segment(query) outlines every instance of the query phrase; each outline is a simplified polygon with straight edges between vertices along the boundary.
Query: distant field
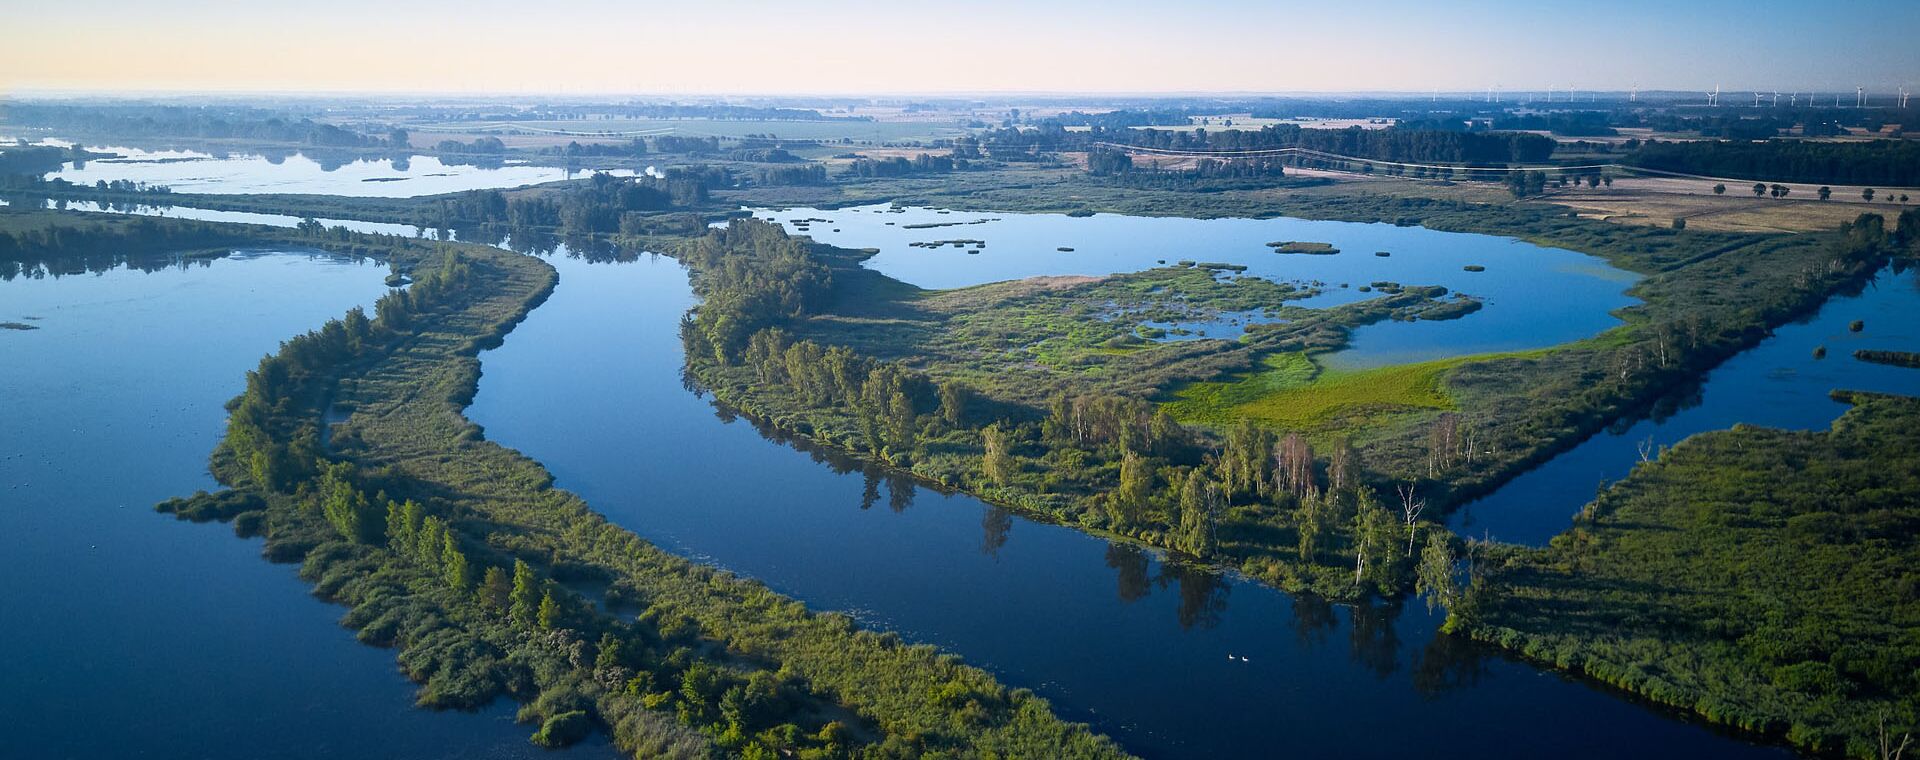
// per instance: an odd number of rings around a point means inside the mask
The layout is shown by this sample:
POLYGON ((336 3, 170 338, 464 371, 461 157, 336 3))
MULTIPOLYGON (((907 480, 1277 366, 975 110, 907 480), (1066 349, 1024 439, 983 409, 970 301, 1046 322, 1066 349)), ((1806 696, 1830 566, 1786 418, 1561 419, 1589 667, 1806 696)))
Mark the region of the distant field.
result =
POLYGON ((620 140, 630 139, 629 135, 615 134, 600 138, 530 133, 525 135, 501 134, 515 128, 585 133, 591 132, 669 134, 684 136, 733 138, 769 134, 791 139, 834 140, 849 138, 859 142, 927 141, 958 136, 967 132, 956 122, 941 123, 913 121, 853 121, 716 120, 694 119, 597 119, 593 120, 422 123, 403 125, 414 131, 413 142, 418 144, 459 137, 466 139, 482 135, 497 136, 510 145, 540 145, 597 139, 620 140), (486 125, 508 125, 487 130, 486 125))

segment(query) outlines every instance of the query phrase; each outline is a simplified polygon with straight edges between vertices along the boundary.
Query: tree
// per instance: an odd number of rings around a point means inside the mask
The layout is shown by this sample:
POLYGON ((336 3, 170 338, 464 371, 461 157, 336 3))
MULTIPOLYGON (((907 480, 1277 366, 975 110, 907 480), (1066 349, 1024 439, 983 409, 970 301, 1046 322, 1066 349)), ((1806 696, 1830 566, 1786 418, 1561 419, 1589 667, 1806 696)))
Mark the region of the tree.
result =
POLYGON ((1726 191, 1726 185, 1723 183, 1717 184, 1713 187, 1713 192, 1717 195, 1723 195, 1726 191))
POLYGON ((996 485, 1005 486, 1014 476, 1016 464, 1010 452, 1011 446, 1007 435, 997 423, 989 426, 982 431, 984 453, 983 458, 983 468, 988 479, 996 485))
POLYGON ((1202 558, 1210 556, 1215 551, 1215 527, 1222 500, 1219 487, 1209 479, 1201 467, 1189 471, 1181 492, 1179 529, 1184 551, 1202 558))
POLYGON ((526 562, 516 559, 514 566, 510 616, 515 623, 528 626, 536 621, 541 599, 536 578, 532 569, 526 562))
POLYGON ((1411 484, 1399 486, 1399 494, 1403 512, 1404 526, 1407 533, 1407 555, 1411 556, 1417 534, 1418 519, 1426 506, 1426 501, 1417 497, 1415 487, 1411 484))
POLYGON ((464 553, 459 549, 457 540, 452 532, 448 532, 443 535, 443 548, 441 558, 441 568, 444 580, 457 591, 466 591, 471 585, 472 581, 470 564, 464 553))
POLYGON ((1459 584, 1455 571, 1456 561, 1449 536, 1437 531, 1430 535, 1427 546, 1423 549, 1416 573, 1416 591, 1426 602, 1429 612, 1441 607, 1448 611, 1448 619, 1441 630, 1450 631, 1458 624, 1454 614, 1460 592, 1459 584))
POLYGON ((1316 490, 1310 490, 1301 500, 1300 514, 1296 525, 1299 557, 1302 562, 1315 563, 1323 537, 1331 526, 1333 501, 1330 495, 1324 495, 1316 490))
POLYGON ((1764 183, 1755 183, 1753 187, 1753 192, 1756 197, 1764 195, 1767 191, 1767 185, 1764 183))
POLYGON ((1671 223, 1671 228, 1677 231, 1686 229, 1687 222, 1685 218, 1674 218, 1671 223))
POLYGON ((1114 521, 1119 527, 1136 523, 1151 497, 1154 479, 1150 465, 1141 457, 1130 450, 1123 454, 1120 471, 1119 487, 1110 499, 1114 521))
POLYGON ((1302 496, 1314 486, 1314 459, 1310 446, 1304 437, 1297 433, 1290 433, 1282 439, 1275 453, 1276 466, 1274 476, 1278 490, 1302 496))
POLYGON ((1357 491, 1355 511, 1350 528, 1356 557, 1354 582, 1356 586, 1372 578, 1379 587, 1385 586, 1392 560, 1389 552, 1393 545, 1393 521, 1386 508, 1378 504, 1371 489, 1362 488, 1357 491))
POLYGON ((550 630, 558 626, 561 621, 561 608, 551 588, 544 591, 537 610, 537 624, 541 629, 550 630))
POLYGON ((1861 196, 1865 201, 1871 202, 1876 197, 1876 191, 1872 188, 1862 189, 1861 196))
POLYGON ((478 589, 478 597, 483 605, 493 610, 502 611, 508 609, 512 598, 513 584, 504 568, 497 566, 489 566, 483 574, 483 579, 478 589))
POLYGON ((1827 186, 1821 186, 1817 192, 1819 200, 1824 201, 1829 200, 1832 194, 1832 188, 1827 186))
POLYGON ((947 380, 940 383, 938 391, 941 413, 946 424, 953 427, 961 427, 965 425, 967 401, 971 394, 970 389, 956 381, 947 380))
POLYGON ((1335 443, 1329 459, 1327 468, 1328 488, 1330 493, 1342 492, 1354 486, 1359 472, 1358 456, 1349 439, 1342 438, 1335 443))

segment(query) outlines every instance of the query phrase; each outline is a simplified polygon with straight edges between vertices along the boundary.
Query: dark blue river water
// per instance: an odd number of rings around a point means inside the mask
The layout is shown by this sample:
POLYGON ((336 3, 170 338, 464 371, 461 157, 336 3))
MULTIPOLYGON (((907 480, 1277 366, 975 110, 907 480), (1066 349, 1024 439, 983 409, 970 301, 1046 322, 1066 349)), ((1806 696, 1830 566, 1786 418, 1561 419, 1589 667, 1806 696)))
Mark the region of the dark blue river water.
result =
POLYGON ((693 303, 682 268, 665 258, 613 265, 555 256, 562 278, 554 295, 496 349, 482 355, 484 377, 470 414, 494 440, 527 452, 608 517, 667 548, 760 579, 816 609, 849 611, 865 623, 945 648, 1049 698, 1068 719, 1090 721, 1134 751, 1152 757, 1479 757, 1494 749, 1507 756, 1621 757, 1655 748, 1690 757, 1783 756, 1588 687, 1435 634, 1436 620, 1421 606, 1358 609, 1300 600, 1255 584, 1194 570, 1068 528, 1029 521, 969 497, 945 495, 781 443, 683 388, 677 319, 693 303))
POLYGON ((244 387, 244 373, 281 342, 380 295, 385 267, 300 252, 258 252, 147 273, 130 269, 0 282, 0 320, 38 328, 0 331, 0 608, 0 758, 508 758, 538 756, 506 705, 479 713, 434 713, 412 708, 413 687, 397 670, 392 653, 362 645, 336 623, 343 608, 316 600, 291 566, 262 561, 259 540, 237 540, 226 526, 183 523, 151 510, 156 501, 214 487, 205 462, 224 429, 224 403, 244 387))

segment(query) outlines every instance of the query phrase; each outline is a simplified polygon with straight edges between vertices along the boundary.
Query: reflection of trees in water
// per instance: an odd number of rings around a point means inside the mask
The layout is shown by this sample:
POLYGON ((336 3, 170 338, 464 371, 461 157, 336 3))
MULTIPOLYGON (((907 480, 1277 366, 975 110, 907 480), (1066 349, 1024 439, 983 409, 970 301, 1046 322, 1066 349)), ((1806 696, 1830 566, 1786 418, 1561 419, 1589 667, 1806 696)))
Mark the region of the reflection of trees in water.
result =
POLYGON ((1333 605, 1323 598, 1313 595, 1302 595, 1290 598, 1294 632, 1302 645, 1318 645, 1324 643, 1329 633, 1338 627, 1338 621, 1333 605))
POLYGON ((863 492, 859 508, 864 511, 872 509, 879 501, 879 489, 881 476, 877 469, 869 468, 863 472, 863 492))
POLYGON ((1400 643, 1395 625, 1404 607, 1398 600, 1376 604, 1362 604, 1352 607, 1352 622, 1350 634, 1350 655, 1353 661, 1383 679, 1397 671, 1400 643))
POLYGON ((912 505, 917 490, 912 481, 904 477, 892 476, 887 479, 888 489, 888 506, 895 513, 903 512, 912 505))
POLYGON ((1171 562, 1161 562, 1157 573, 1151 572, 1154 558, 1144 548, 1110 541, 1105 552, 1105 564, 1116 571, 1118 596, 1124 602, 1131 603, 1147 597, 1154 588, 1165 589, 1172 586, 1177 588, 1178 598, 1177 616, 1182 630, 1213 628, 1218 624, 1227 608, 1227 595, 1229 587, 1222 576, 1206 568, 1171 562))
POLYGON ((1008 510, 998 506, 989 506, 983 511, 982 521, 983 535, 980 552, 989 556, 997 556, 998 552, 1008 542, 1013 524, 1013 514, 1008 510))
POLYGON ((1489 658, 1487 648, 1463 637, 1436 632, 1433 639, 1414 659, 1412 673, 1413 685, 1417 692, 1429 698, 1437 697, 1448 691, 1476 686, 1489 670, 1487 664, 1489 658))
POLYGON ((1227 608, 1228 587, 1223 577, 1209 570, 1170 563, 1163 563, 1160 579, 1173 575, 1178 585, 1179 597, 1178 620, 1183 630, 1190 630, 1196 627, 1210 629, 1218 625, 1227 608))
POLYGON ((1116 570, 1118 578, 1118 596, 1124 602, 1130 603, 1146 597, 1150 592, 1150 559, 1145 551, 1136 546, 1111 541, 1106 549, 1105 560, 1107 566, 1116 570))
POLYGON ((209 267, 217 258, 224 258, 226 254, 187 257, 172 253, 103 253, 71 254, 58 253, 46 255, 24 254, 16 257, 0 258, 0 281, 11 281, 15 279, 34 279, 104 273, 121 267, 149 274, 167 270, 184 270, 194 267, 209 267))

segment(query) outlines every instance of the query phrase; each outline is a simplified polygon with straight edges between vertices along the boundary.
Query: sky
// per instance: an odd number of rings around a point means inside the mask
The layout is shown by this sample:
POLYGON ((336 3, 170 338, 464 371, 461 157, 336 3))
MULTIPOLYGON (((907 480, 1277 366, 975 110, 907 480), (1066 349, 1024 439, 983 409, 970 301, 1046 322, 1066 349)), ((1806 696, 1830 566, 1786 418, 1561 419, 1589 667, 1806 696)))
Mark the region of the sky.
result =
POLYGON ((978 0, 937 2, 706 0, 597 0, 554 2, 355 0, 40 0, 0 11, 0 94, 56 90, 727 94, 885 94, 991 92, 1399 92, 1573 89, 1850 91, 1858 84, 1879 91, 1920 87, 1920 0, 1584 0, 1365 0, 1181 0, 978 0))

